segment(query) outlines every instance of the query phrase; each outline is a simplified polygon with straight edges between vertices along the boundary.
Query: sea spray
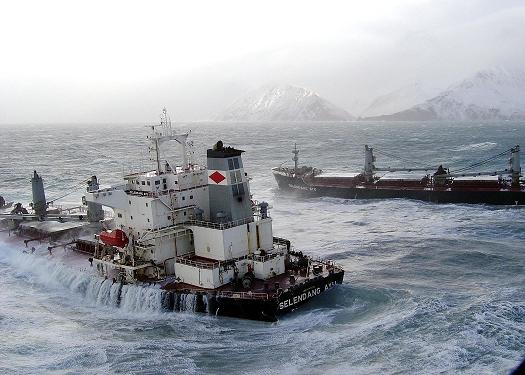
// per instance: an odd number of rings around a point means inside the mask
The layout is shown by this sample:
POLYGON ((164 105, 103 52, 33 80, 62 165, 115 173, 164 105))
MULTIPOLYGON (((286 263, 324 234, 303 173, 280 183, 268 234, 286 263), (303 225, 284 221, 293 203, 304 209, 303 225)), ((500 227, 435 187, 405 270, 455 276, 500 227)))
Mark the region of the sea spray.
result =
POLYGON ((123 285, 84 271, 79 271, 71 266, 60 263, 55 260, 36 254, 28 254, 15 250, 4 244, 2 248, 2 257, 0 261, 8 263, 14 266, 18 276, 31 279, 37 283, 56 288, 65 288, 79 295, 89 303, 96 305, 118 307, 131 312, 163 312, 163 290, 154 286, 130 285, 123 285))
POLYGON ((136 285, 124 285, 122 288, 120 307, 128 311, 157 312, 162 312, 162 295, 163 291, 159 288, 136 285))
MULTIPOLYGON (((183 312, 202 312, 209 313, 209 302, 208 295, 204 294, 183 294, 168 292, 172 299, 171 305, 169 309, 171 310, 183 312)), ((166 303, 169 303, 167 298, 166 303)))
POLYGON ((13 265, 20 276, 31 279, 38 284, 61 289, 65 288, 78 295, 88 303, 101 306, 117 307, 129 312, 157 312, 170 311, 193 312, 208 312, 208 300, 207 295, 181 294, 165 291, 158 286, 116 283, 111 279, 105 279, 85 271, 78 271, 74 266, 60 263, 58 259, 51 258, 41 254, 29 254, 12 248, 4 243, 0 260, 13 265))

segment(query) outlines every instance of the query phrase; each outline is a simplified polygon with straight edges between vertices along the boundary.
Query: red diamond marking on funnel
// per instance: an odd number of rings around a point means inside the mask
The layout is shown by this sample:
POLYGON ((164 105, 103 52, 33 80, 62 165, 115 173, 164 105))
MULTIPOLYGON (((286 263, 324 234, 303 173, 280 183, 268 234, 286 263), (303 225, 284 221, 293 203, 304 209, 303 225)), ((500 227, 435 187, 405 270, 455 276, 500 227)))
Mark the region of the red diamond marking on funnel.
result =
POLYGON ((217 184, 221 183, 226 177, 222 175, 222 174, 217 171, 215 171, 209 176, 211 180, 212 180, 217 184))

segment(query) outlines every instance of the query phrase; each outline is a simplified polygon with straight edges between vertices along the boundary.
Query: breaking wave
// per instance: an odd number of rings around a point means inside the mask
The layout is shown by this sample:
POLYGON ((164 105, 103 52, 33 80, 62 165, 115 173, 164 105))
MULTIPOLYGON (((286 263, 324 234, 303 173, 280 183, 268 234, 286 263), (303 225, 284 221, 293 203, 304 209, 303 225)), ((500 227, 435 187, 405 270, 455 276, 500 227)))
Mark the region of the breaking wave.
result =
POLYGON ((159 313, 173 310, 177 311, 192 312, 197 311, 198 305, 201 301, 206 309, 207 299, 203 296, 199 296, 188 294, 174 296, 156 286, 137 285, 116 283, 109 279, 104 279, 90 273, 86 270, 78 269, 37 254, 30 254, 13 249, 2 243, 0 261, 9 265, 13 272, 19 277, 25 278, 34 283, 57 289, 65 289, 78 295, 89 304, 94 305, 120 308, 128 312, 159 313))

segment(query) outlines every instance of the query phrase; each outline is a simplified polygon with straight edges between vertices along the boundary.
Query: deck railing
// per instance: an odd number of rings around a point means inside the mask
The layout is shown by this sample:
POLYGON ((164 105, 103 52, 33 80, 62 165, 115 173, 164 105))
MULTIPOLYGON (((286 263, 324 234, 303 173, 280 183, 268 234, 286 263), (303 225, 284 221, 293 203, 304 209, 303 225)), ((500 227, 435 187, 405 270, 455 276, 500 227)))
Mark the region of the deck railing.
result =
POLYGON ((187 265, 194 267, 205 269, 213 269, 219 267, 220 267, 220 262, 216 262, 210 263, 212 262, 206 262, 196 261, 189 258, 179 257, 177 257, 174 262, 187 265))
POLYGON ((246 292, 224 291, 221 291, 217 292, 217 297, 233 298, 246 299, 262 299, 267 300, 271 297, 268 293, 256 292, 252 292, 250 291, 246 292))
POLYGON ((240 219, 239 220, 231 221, 223 223, 217 223, 205 221, 197 220, 188 220, 183 224, 210 228, 222 230, 231 228, 237 226, 253 222, 253 216, 248 218, 240 219))
POLYGON ((284 255, 284 253, 282 250, 281 252, 275 253, 271 253, 264 255, 256 255, 254 254, 250 257, 255 261, 264 262, 273 258, 284 255))
POLYGON ((223 261, 212 261, 206 262, 192 259, 188 257, 178 257, 174 259, 176 263, 184 264, 195 267, 199 268, 208 269, 212 269, 220 267, 222 265, 232 264, 233 262, 249 258, 249 255, 243 256, 223 261))

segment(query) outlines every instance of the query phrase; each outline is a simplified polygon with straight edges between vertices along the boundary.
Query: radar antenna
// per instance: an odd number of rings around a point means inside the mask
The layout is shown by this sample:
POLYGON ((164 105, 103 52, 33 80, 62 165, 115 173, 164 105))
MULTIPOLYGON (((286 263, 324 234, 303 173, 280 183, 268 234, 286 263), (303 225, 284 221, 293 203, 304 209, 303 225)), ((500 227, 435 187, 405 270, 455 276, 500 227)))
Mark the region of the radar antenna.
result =
POLYGON ((152 134, 149 138, 153 144, 149 149, 150 152, 154 152, 157 172, 159 175, 161 172, 161 167, 160 146, 166 142, 171 141, 175 141, 182 146, 182 167, 185 169, 189 168, 187 146, 187 139, 190 133, 174 134, 171 124, 171 120, 167 112, 166 108, 163 108, 160 118, 160 124, 151 126, 152 134))
POLYGON ((171 137, 172 133, 171 120, 166 109, 165 106, 162 110, 160 117, 160 125, 151 125, 152 134, 149 138, 151 139, 152 145, 148 150, 155 153, 155 159, 157 172, 159 175, 161 171, 160 150, 160 146, 161 140, 165 137, 171 137))

